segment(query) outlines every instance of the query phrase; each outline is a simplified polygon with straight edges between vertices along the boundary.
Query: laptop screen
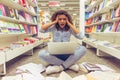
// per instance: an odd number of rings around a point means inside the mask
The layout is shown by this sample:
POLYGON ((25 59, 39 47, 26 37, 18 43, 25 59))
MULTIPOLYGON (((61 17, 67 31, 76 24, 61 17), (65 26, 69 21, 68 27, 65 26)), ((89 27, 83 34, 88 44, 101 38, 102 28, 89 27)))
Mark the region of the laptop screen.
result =
POLYGON ((76 42, 49 42, 48 45, 48 52, 51 54, 73 54, 77 46, 78 46, 80 45, 76 42))

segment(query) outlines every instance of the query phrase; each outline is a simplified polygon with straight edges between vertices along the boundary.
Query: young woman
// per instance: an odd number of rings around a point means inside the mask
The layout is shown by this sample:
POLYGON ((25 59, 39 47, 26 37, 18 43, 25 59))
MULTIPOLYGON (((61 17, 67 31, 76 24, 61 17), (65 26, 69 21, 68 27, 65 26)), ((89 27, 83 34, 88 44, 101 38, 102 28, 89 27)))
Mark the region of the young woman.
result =
MULTIPOLYGON (((51 22, 44 25, 43 24, 40 30, 42 32, 52 32, 53 34, 53 42, 69 42, 70 40, 70 38, 71 34, 75 36, 76 38, 81 39, 83 38, 83 36, 81 32, 79 32, 79 29, 78 31, 74 25, 73 25, 71 16, 68 14, 69 13, 63 10, 58 10, 60 11, 57 11, 53 14, 51 18, 51 22)), ((40 51, 38 57, 39 55, 39 58, 43 60, 49 64, 50 64, 46 69, 46 74, 49 74, 64 71, 62 70, 70 69, 76 71, 76 72, 79 71, 79 65, 76 64, 76 63, 86 52, 86 48, 84 46, 80 46, 76 48, 74 52, 74 54, 54 55, 50 55, 48 51, 46 50, 44 50, 40 51)))

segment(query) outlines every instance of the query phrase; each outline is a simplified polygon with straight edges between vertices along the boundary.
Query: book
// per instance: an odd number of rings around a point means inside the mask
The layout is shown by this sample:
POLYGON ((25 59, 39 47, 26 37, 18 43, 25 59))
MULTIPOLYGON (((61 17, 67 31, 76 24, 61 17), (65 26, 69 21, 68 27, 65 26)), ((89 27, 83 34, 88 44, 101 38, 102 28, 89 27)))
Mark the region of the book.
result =
POLYGON ((72 80, 87 80, 86 75, 82 74, 84 75, 80 75, 73 78, 72 80))
POLYGON ((104 31, 105 32, 111 32, 111 26, 114 24, 110 23, 108 23, 107 22, 106 27, 104 31))
POLYGON ((72 77, 70 75, 63 71, 64 72, 61 72, 58 78, 58 80, 72 80, 72 77))
POLYGON ((120 4, 118 5, 117 5, 115 13, 115 17, 120 17, 120 4))
POLYGON ((111 12, 111 19, 115 18, 115 12, 116 8, 114 6, 114 8, 111 12))
POLYGON ((22 75, 17 75, 15 76, 6 76, 2 77, 2 80, 23 80, 21 76, 22 75))
POLYGON ((94 71, 96 72, 91 72, 86 75, 87 79, 88 80, 120 80, 120 73, 112 72, 106 72, 98 71, 94 71))
POLYGON ((25 33, 25 32, 24 28, 22 24, 19 24, 20 31, 21 33, 25 33))
POLYGON ((85 70, 86 68, 85 72, 97 71, 101 71, 101 68, 98 66, 92 63, 86 62, 85 62, 81 64, 80 63, 80 67, 83 68, 84 67, 85 70), (82 65, 82 66, 81 66, 81 65, 82 65))
POLYGON ((120 21, 116 30, 116 32, 120 32, 120 21))
POLYGON ((85 72, 89 72, 100 71, 111 71, 116 72, 114 70, 104 65, 100 64, 95 64, 88 62, 84 62, 80 64, 80 69, 85 72))
POLYGON ((117 32, 118 24, 119 26, 120 21, 115 21, 117 22, 114 22, 112 30, 112 32, 117 32))
POLYGON ((107 24, 103 24, 103 27, 102 27, 100 32, 104 32, 107 26, 107 24))
POLYGON ((0 4, 0 15, 6 16, 5 8, 3 4, 0 4))

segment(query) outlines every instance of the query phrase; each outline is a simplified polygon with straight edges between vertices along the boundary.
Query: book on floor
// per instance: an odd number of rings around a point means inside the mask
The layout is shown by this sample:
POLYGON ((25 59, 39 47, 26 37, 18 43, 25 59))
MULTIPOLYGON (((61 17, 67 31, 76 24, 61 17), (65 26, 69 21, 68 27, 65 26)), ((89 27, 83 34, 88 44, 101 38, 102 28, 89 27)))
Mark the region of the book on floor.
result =
POLYGON ((112 72, 106 71, 108 72, 96 71, 95 72, 91 72, 87 74, 86 75, 87 80, 120 80, 120 73, 112 72))
POLYGON ((111 71, 116 72, 114 70, 104 65, 100 64, 95 64, 88 62, 84 62, 80 64, 80 69, 85 72, 89 72, 98 71, 111 71))

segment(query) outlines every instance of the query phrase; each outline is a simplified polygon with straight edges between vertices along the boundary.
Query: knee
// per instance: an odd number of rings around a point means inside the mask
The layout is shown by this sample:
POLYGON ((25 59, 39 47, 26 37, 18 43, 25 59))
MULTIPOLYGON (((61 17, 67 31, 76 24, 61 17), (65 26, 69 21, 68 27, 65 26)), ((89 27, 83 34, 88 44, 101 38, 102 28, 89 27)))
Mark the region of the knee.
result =
POLYGON ((81 46, 81 51, 84 53, 86 53, 87 49, 83 46, 81 46))
POLYGON ((77 50, 77 53, 85 54, 87 50, 84 46, 81 46, 77 47, 76 52, 77 50))
POLYGON ((45 50, 41 50, 38 54, 39 59, 40 58, 43 58, 47 56, 47 51, 45 50))

